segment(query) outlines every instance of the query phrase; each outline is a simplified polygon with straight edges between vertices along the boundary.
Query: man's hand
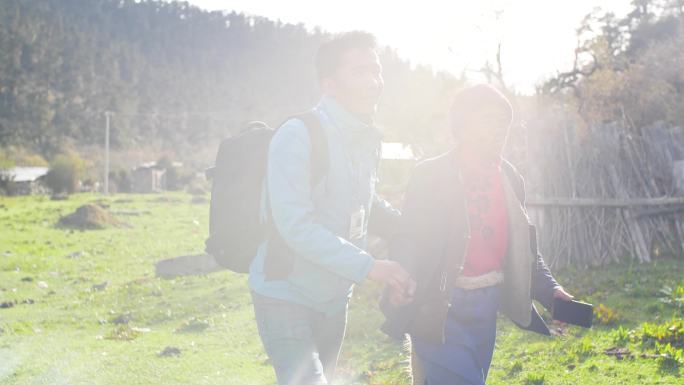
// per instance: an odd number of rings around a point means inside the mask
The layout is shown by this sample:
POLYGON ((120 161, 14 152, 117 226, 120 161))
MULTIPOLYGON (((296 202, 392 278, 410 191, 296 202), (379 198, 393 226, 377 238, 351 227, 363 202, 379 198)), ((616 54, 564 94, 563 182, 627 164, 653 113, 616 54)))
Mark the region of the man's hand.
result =
POLYGON ((566 301, 570 301, 575 298, 574 297, 574 296, 568 293, 561 287, 556 287, 558 288, 554 289, 554 295, 553 293, 554 298, 557 298, 566 301))
POLYGON ((392 292, 404 293, 405 295, 412 296, 416 286, 415 282, 406 271, 398 262, 386 260, 375 260, 373 266, 368 275, 368 278, 372 280, 389 286, 392 292))
POLYGON ((403 306, 407 305, 413 301, 413 293, 415 290, 415 284, 410 288, 409 292, 399 291, 389 288, 389 301, 392 306, 396 307, 403 306))

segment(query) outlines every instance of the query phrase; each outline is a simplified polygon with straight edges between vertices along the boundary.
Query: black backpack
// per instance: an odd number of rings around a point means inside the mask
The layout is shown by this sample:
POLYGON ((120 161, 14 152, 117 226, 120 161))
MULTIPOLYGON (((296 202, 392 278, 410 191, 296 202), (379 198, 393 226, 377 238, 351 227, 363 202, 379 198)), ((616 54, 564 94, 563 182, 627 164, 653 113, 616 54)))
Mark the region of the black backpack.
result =
MULTIPOLYGON (((276 130, 261 122, 251 122, 240 134, 224 140, 220 145, 216 159, 215 166, 207 171, 207 175, 212 181, 210 208, 209 236, 205 243, 207 253, 213 256, 220 265, 238 273, 247 273, 259 246, 264 240, 269 239, 269 250, 265 268, 267 277, 272 279, 286 276, 289 272, 294 255, 277 232, 269 216, 265 224, 260 217, 262 186, 266 173, 269 144, 276 130)), ((311 180, 313 186, 317 185, 326 174, 329 162, 326 136, 319 119, 314 110, 288 118, 302 120, 307 127, 312 146, 311 165, 311 180)))

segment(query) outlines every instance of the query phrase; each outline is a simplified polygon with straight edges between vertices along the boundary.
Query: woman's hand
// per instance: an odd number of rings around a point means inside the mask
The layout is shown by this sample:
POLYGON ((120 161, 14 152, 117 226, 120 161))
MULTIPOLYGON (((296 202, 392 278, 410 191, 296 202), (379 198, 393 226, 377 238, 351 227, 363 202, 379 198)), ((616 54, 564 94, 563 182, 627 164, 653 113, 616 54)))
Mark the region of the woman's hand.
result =
POLYGON ((558 287, 554 289, 553 297, 556 298, 566 301, 570 301, 575 298, 574 297, 574 296, 568 293, 561 287, 558 287))
MULTIPOLYGON (((554 295, 553 293, 554 298, 557 298, 561 300, 567 301, 571 301, 575 297, 568 293, 561 287, 554 288, 554 295)), ((553 323, 558 326, 557 333, 563 335, 564 333, 564 329, 567 325, 566 323, 561 321, 553 320, 553 323)))

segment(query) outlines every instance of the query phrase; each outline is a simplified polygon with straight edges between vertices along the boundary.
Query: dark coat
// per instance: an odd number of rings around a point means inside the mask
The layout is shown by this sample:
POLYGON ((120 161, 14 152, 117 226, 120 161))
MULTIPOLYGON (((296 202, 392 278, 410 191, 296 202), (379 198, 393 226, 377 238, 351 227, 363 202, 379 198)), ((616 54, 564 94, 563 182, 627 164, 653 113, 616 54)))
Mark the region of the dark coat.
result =
MULTIPOLYGON (((401 263, 417 283, 413 302, 405 306, 397 307, 390 305, 385 294, 380 306, 387 319, 381 329, 390 336, 402 339, 405 333, 418 334, 425 339, 435 341, 443 340, 443 327, 448 309, 449 296, 453 278, 462 270, 462 260, 454 262, 454 256, 465 256, 469 233, 468 216, 464 193, 454 151, 450 151, 444 155, 421 162, 416 167, 407 189, 400 227, 390 243, 390 257, 401 263)), ((547 308, 551 308, 553 300, 553 291, 558 285, 537 250, 535 228, 529 222, 526 215, 524 182, 521 176, 511 164, 505 161, 502 166, 505 177, 505 186, 513 197, 507 196, 511 242, 504 264, 504 293, 501 306, 503 312, 522 328, 549 335, 549 330, 532 303, 532 299, 538 300, 547 308), (513 253, 513 245, 519 252, 522 244, 523 252, 513 253)))

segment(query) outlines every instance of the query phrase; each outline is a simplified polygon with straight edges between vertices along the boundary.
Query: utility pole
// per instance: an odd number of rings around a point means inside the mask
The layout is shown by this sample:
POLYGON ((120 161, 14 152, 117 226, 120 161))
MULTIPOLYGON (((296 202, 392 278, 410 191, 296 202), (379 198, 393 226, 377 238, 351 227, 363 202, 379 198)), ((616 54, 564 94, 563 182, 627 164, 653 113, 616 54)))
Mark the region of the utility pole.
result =
POLYGON ((109 163, 110 159, 109 154, 109 149, 110 143, 109 145, 110 129, 110 120, 111 112, 105 111, 106 124, 105 141, 105 164, 104 187, 104 194, 107 195, 109 194, 109 167, 110 167, 109 163))

